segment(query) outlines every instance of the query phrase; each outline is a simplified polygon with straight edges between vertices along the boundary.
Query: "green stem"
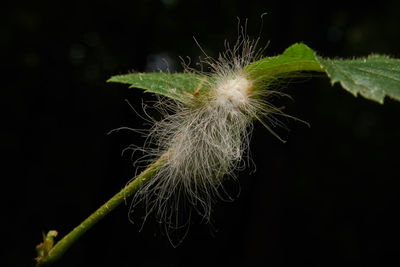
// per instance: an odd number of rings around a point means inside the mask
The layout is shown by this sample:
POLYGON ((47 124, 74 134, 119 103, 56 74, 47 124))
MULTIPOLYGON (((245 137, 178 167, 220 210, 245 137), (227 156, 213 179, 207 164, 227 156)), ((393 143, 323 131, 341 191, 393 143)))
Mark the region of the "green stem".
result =
POLYGON ((145 170, 124 188, 110 199, 93 213, 79 225, 76 227, 53 246, 48 247, 47 244, 51 238, 51 244, 54 237, 57 233, 52 229, 47 236, 44 236, 44 242, 39 245, 37 249, 39 255, 36 259, 38 266, 49 264, 59 259, 73 243, 77 241, 83 234, 115 208, 135 192, 157 172, 162 163, 162 157, 145 170))

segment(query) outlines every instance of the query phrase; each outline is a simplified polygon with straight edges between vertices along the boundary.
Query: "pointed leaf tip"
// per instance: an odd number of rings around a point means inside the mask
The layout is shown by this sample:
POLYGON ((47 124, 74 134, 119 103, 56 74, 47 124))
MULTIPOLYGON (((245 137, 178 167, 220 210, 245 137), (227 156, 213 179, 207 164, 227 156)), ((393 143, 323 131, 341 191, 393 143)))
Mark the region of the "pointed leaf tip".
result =
POLYGON ((174 73, 174 74, 158 72, 159 73, 134 73, 123 75, 112 76, 107 82, 115 82, 129 84, 131 88, 138 88, 143 89, 147 92, 155 93, 161 95, 177 100, 181 100, 189 95, 193 95, 197 91, 206 90, 209 86, 211 77, 190 73, 174 73))

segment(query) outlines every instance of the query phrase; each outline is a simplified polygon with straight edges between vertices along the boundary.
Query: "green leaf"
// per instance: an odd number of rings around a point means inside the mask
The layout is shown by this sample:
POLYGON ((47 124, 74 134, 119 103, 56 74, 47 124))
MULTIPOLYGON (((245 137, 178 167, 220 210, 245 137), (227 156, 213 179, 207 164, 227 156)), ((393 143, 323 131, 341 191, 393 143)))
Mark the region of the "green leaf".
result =
POLYGON ((378 55, 372 55, 367 58, 348 60, 334 60, 318 58, 318 60, 323 67, 330 78, 332 84, 339 82, 341 86, 355 96, 360 95, 370 100, 376 101, 382 104, 386 95, 399 101, 400 101, 400 60, 378 55))
POLYGON ((123 75, 112 76, 107 82, 116 82, 130 84, 130 88, 138 88, 145 89, 145 92, 149 92, 159 94, 171 98, 179 100, 186 97, 197 93, 208 88, 210 84, 211 77, 190 73, 176 73, 172 74, 168 73, 156 72, 158 73, 134 73, 123 75))
POLYGON ((308 71, 315 71, 319 72, 323 71, 317 59, 314 51, 306 45, 301 43, 296 43, 291 46, 284 51, 282 55, 273 57, 267 57, 253 63, 245 67, 244 69, 254 80, 261 79, 274 79, 279 78, 283 75, 291 72, 308 71))
MULTIPOLYGON (((145 92, 151 92, 175 99, 180 100, 185 97, 209 89, 213 81, 212 77, 205 76, 191 73, 173 73, 175 74, 157 72, 159 73, 134 73, 123 75, 112 76, 107 82, 116 82, 129 84, 131 88, 138 88, 145 89, 145 92)), ((244 68, 250 75, 253 79, 258 80, 274 79, 279 78, 282 73, 302 71, 322 71, 313 50, 303 44, 297 43, 286 49, 282 55, 275 57, 268 57, 255 62, 249 65, 244 68)))
MULTIPOLYGON (((285 50, 282 55, 271 57, 267 57, 252 63, 244 67, 244 71, 255 81, 260 81, 261 90, 265 89, 268 82, 281 78, 296 76, 301 72, 308 71, 325 72, 331 80, 331 83, 339 82, 344 88, 355 96, 359 94, 368 99, 383 103, 385 96, 388 96, 400 101, 400 60, 378 55, 373 55, 367 58, 347 60, 338 60, 324 59, 317 56, 313 50, 304 44, 300 43, 296 43, 285 50)), ((117 82, 130 84, 130 88, 134 87, 143 89, 147 92, 151 92, 175 99, 180 100, 209 89, 213 82, 213 78, 208 76, 191 73, 158 73, 136 73, 114 76, 107 81, 112 82, 117 82)))

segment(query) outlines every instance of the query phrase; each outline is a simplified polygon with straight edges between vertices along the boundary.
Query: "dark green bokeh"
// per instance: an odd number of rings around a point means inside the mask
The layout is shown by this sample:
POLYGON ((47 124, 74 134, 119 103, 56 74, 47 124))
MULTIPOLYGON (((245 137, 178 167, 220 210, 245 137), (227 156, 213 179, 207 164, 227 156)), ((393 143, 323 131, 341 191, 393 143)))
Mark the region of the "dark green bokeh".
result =
MULTIPOLYGON (((396 1, 366 2, 361 6, 350 7, 348 1, 329 8, 324 4, 293 1, 194 1, 165 0, 95 3, 45 1, 16 3, 2 9, 0 44, 2 56, 1 69, 3 74, 2 97, 3 118, 0 144, 6 159, 3 163, 3 189, 6 197, 2 231, 6 266, 28 266, 35 255, 34 248, 41 238, 41 231, 56 229, 63 236, 122 187, 135 174, 129 156, 119 157, 121 150, 130 143, 143 144, 141 135, 128 132, 106 135, 109 130, 122 126, 142 127, 144 122, 122 101, 127 98, 136 110, 141 110, 141 100, 152 101, 152 96, 122 85, 104 83, 110 76, 131 71, 149 71, 165 67, 162 58, 167 61, 170 70, 181 70, 179 56, 190 56, 193 62, 201 53, 191 36, 196 38, 209 55, 216 56, 223 48, 223 39, 235 41, 237 33, 237 16, 244 22, 248 17, 248 33, 257 38, 261 27, 261 44, 271 41, 265 55, 277 55, 294 42, 304 42, 323 56, 332 57, 364 56, 374 52, 400 58, 400 3, 396 1), (260 15, 266 13, 261 24, 260 15)), ((398 162, 400 129, 398 122, 400 104, 390 100, 383 106, 361 98, 355 98, 337 86, 331 88, 326 78, 315 78, 303 83, 289 83, 285 91, 293 96, 294 101, 282 100, 287 112, 312 124, 311 129, 296 121, 285 122, 292 131, 277 130, 288 143, 282 144, 257 123, 252 139, 252 156, 258 171, 249 175, 250 170, 240 172, 241 195, 234 203, 217 203, 214 216, 215 233, 196 218, 187 239, 179 248, 172 249, 161 228, 151 219, 140 234, 140 223, 132 225, 127 218, 128 206, 122 206, 83 237, 56 266, 255 266, 334 266, 346 264, 357 266, 383 266, 393 260, 398 264, 400 232, 398 228, 399 184, 398 162)), ((234 195, 236 186, 226 185, 234 195)), ((143 212, 139 211, 135 218, 139 222, 143 212)))

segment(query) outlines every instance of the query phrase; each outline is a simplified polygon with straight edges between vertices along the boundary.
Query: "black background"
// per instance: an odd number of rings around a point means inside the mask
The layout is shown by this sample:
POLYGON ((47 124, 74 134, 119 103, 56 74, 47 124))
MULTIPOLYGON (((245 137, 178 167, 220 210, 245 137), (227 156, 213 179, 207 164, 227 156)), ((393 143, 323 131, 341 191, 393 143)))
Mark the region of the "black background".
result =
MULTIPOLYGON (((361 5, 351 6, 351 2, 258 1, 198 1, 164 0, 160 1, 100 2, 64 1, 16 1, 11 5, 2 4, 0 44, 2 126, 0 143, 2 154, 2 264, 6 266, 31 266, 35 255, 34 247, 41 241, 41 232, 56 229, 62 237, 126 184, 135 171, 129 156, 120 157, 120 151, 130 143, 141 145, 144 138, 128 131, 107 135, 107 131, 121 126, 142 127, 144 123, 123 100, 127 99, 139 111, 142 101, 152 101, 153 97, 125 85, 105 83, 110 76, 135 71, 151 71, 164 66, 160 58, 168 59, 170 70, 181 71, 179 56, 197 58, 201 53, 191 36, 195 36, 209 54, 214 56, 223 49, 223 40, 235 41, 237 34, 237 16, 243 21, 248 17, 248 33, 256 38, 261 28, 261 14, 265 12, 260 43, 271 41, 265 55, 277 55, 294 42, 304 42, 323 56, 332 57, 367 56, 371 51, 400 58, 400 1, 364 1, 361 5)), ((283 101, 288 113, 312 123, 311 128, 292 120, 285 122, 291 131, 277 130, 287 143, 283 144, 260 125, 256 124, 251 144, 252 157, 258 169, 253 173, 251 168, 239 173, 241 195, 233 203, 217 202, 213 216, 214 228, 194 221, 189 234, 183 244, 174 249, 158 224, 151 219, 141 233, 138 225, 127 220, 128 205, 122 205, 82 237, 55 266, 343 266, 394 266, 399 264, 400 245, 399 192, 400 104, 388 98, 383 106, 360 97, 355 98, 337 86, 331 87, 327 78, 321 77, 298 84, 289 84, 285 90, 295 101, 283 101)))

